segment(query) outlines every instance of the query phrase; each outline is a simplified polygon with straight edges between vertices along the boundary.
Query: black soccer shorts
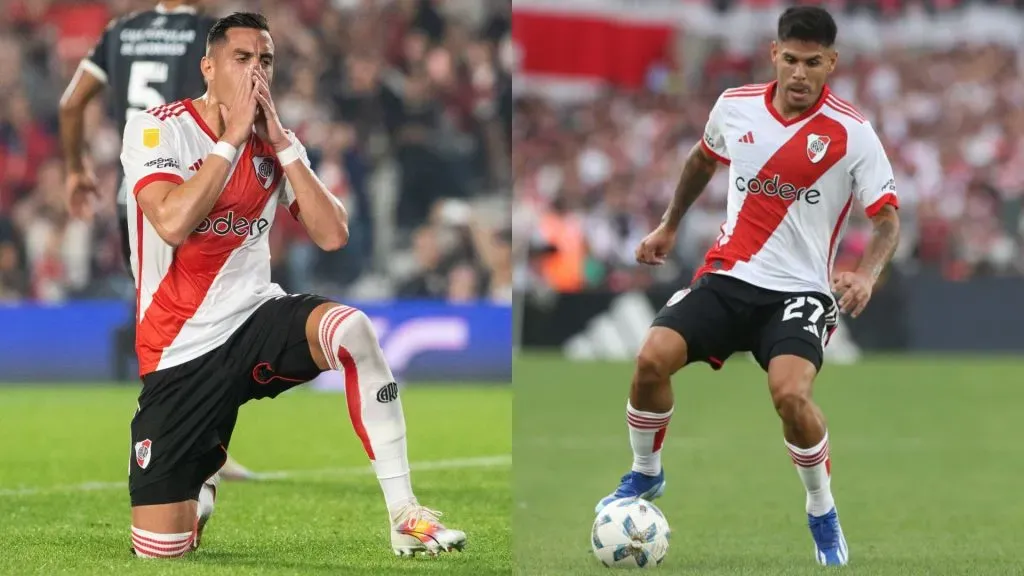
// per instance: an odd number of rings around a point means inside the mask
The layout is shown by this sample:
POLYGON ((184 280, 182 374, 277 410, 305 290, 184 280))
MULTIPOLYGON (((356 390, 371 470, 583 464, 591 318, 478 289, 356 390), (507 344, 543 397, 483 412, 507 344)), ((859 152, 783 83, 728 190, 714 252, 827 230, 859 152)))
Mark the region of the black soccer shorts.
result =
POLYGON ((314 309, 329 300, 316 296, 293 295, 273 299, 261 305, 243 325, 221 347, 188 362, 145 375, 137 412, 131 423, 132 442, 129 473, 129 489, 132 506, 172 503, 196 499, 203 482, 217 471, 224 461, 240 406, 251 399, 273 398, 290 388, 313 379, 321 372, 311 356, 305 330, 307 319, 314 309))
POLYGON ((680 333, 688 345, 687 363, 705 362, 718 370, 734 352, 752 351, 760 366, 766 371, 771 358, 782 355, 793 355, 807 359, 820 371, 822 366, 825 342, 837 324, 838 314, 834 299, 818 292, 787 293, 767 290, 728 276, 709 272, 696 280, 691 287, 677 292, 658 313, 652 325, 670 328, 680 333))

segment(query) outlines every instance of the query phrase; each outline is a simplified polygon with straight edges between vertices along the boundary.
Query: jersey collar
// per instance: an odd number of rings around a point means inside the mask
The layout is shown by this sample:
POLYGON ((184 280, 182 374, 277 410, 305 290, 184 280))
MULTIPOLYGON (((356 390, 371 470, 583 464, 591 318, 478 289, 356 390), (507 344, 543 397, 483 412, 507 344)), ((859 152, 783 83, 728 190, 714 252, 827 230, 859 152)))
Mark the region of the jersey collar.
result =
POLYGON ((806 119, 816 113, 824 104, 831 91, 826 83, 823 88, 820 96, 816 103, 799 115, 790 119, 785 119, 774 106, 772 102, 778 83, 777 81, 773 81, 768 86, 767 90, 765 90, 765 105, 767 109, 778 122, 787 127, 806 119))
POLYGON ((187 5, 180 5, 172 9, 167 8, 161 3, 156 6, 155 11, 160 14, 196 14, 196 10, 195 6, 187 5))

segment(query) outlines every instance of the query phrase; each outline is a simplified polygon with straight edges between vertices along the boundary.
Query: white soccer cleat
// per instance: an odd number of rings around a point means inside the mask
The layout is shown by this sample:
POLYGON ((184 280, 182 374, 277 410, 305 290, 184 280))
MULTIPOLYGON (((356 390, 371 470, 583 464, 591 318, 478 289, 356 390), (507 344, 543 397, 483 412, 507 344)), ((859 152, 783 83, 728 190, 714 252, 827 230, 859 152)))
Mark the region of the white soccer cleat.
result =
POLYGON ((448 552, 454 550, 462 551, 466 543, 466 534, 461 531, 447 528, 438 520, 442 514, 413 502, 401 509, 392 520, 391 542, 395 556, 412 557, 419 551, 435 557, 441 552, 448 552))
POLYGON ((198 499, 197 509, 196 532, 192 545, 192 550, 199 549, 202 534, 205 526, 214 513, 217 488, 220 479, 215 476, 202 485, 198 499))
POLYGON ((257 475, 239 463, 229 455, 227 455, 225 462, 219 471, 221 478, 230 481, 237 481, 254 479, 257 475))

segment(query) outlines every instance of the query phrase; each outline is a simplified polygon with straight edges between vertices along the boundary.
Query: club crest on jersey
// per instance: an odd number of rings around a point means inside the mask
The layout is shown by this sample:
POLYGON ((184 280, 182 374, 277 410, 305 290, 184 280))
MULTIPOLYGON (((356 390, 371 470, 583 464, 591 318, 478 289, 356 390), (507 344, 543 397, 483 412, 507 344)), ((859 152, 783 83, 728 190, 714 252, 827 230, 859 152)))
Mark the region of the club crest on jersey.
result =
POLYGON ((136 443, 134 448, 135 448, 136 461, 140 468, 146 469, 151 459, 151 449, 152 443, 150 439, 146 439, 136 443))
POLYGON ((275 174, 275 164, 273 159, 269 157, 256 156, 252 159, 257 178, 265 189, 269 190, 274 180, 275 174))
POLYGON ((816 164, 824 158, 831 140, 828 136, 817 135, 812 133, 807 136, 807 155, 812 164, 816 164))

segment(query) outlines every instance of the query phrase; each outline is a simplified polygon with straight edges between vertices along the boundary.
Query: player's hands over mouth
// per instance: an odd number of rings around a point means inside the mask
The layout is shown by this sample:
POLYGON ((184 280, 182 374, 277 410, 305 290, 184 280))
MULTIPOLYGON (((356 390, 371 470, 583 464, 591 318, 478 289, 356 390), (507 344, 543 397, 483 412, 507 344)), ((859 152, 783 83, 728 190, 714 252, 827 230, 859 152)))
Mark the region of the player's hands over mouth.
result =
POLYGON ((257 116, 255 123, 257 135, 272 146, 276 152, 281 152, 291 144, 281 123, 272 99, 268 80, 262 68, 257 68, 255 92, 262 113, 257 116))
POLYGON ((245 76, 240 81, 230 108, 222 104, 218 104, 225 130, 221 139, 238 148, 246 142, 252 132, 258 106, 255 86, 257 77, 255 66, 250 66, 245 76))
POLYGON ((664 264, 667 256, 675 245, 676 235, 676 230, 671 229, 663 225, 659 225, 656 229, 643 239, 636 250, 636 259, 638 263, 653 265, 660 265, 664 264))
POLYGON ((842 272, 832 277, 832 291, 840 296, 838 304, 842 313, 849 314, 855 318, 862 313, 871 297, 873 288, 873 281, 869 276, 856 272, 842 272))

